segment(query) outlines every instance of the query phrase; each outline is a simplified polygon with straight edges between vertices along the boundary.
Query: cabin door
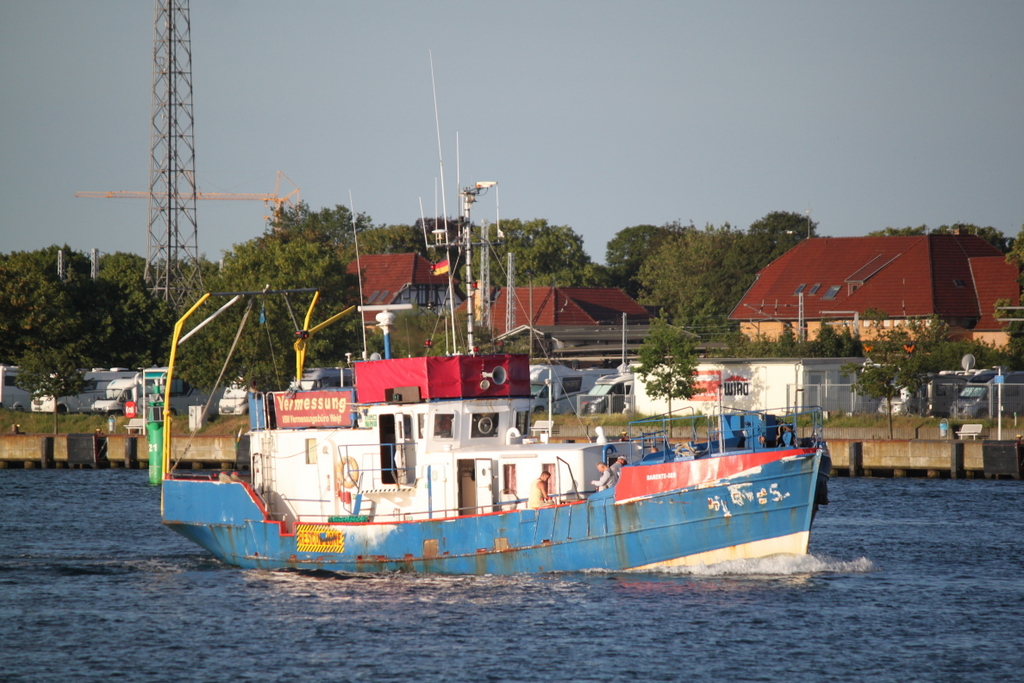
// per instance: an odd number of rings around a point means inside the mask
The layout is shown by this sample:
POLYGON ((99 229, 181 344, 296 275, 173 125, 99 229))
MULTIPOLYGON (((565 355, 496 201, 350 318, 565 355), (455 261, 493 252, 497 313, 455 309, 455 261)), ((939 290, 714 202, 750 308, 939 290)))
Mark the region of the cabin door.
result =
POLYGON ((380 447, 380 480, 382 484, 393 484, 397 481, 395 468, 397 439, 395 414, 379 414, 378 423, 380 447))
POLYGON ((415 463, 415 440, 412 415, 406 414, 400 414, 401 420, 398 425, 400 427, 395 452, 395 475, 396 483, 406 484, 414 479, 408 475, 412 472, 411 468, 415 463))
POLYGON ((466 515, 477 514, 477 495, 475 461, 471 459, 458 459, 457 464, 458 498, 459 515, 466 515))
POLYGON ((494 501, 492 482, 492 463, 490 459, 458 459, 458 502, 460 515, 481 514, 487 512, 491 512, 494 501))

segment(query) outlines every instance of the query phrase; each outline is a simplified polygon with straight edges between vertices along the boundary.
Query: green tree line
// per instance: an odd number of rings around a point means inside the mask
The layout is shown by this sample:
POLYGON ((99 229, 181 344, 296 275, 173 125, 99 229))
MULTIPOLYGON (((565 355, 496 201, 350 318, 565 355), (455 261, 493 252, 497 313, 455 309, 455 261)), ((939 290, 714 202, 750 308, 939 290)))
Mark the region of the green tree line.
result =
MULTIPOLYGON (((584 248, 583 237, 570 227, 542 220, 507 219, 490 228, 492 285, 505 285, 505 255, 515 254, 518 286, 615 286, 662 314, 665 320, 704 341, 715 341, 722 356, 857 356, 863 353, 858 340, 845 331, 825 326, 814 340, 798 341, 790 330, 779 340, 746 339, 727 318, 761 269, 805 239, 818 235, 818 225, 804 214, 776 210, 743 229, 727 224, 699 227, 677 223, 624 227, 608 242, 603 265, 594 261, 584 248)), ((144 281, 145 259, 128 252, 102 255, 95 279, 89 257, 68 247, 51 246, 37 251, 0 254, 0 362, 37 368, 47 363, 78 367, 143 367, 167 363, 170 335, 178 314, 150 295, 144 281), (63 277, 57 273, 63 251, 63 277)), ((359 253, 417 253, 434 262, 444 259, 445 251, 428 247, 434 230, 446 228, 451 235, 460 228, 457 220, 427 219, 408 225, 382 225, 341 205, 314 210, 304 203, 284 210, 259 236, 233 246, 219 262, 201 262, 205 287, 212 292, 261 292, 268 289, 318 288, 322 294, 310 325, 315 325, 358 301, 358 281, 346 268, 359 253)), ((273 296, 255 295, 238 302, 178 349, 186 379, 203 387, 240 378, 263 389, 285 388, 294 374, 293 342, 309 307, 309 295, 273 296)), ((307 366, 341 364, 347 352, 359 357, 363 345, 358 313, 327 327, 307 341, 307 366)), ((443 343, 427 349, 422 343, 445 328, 435 312, 433 316, 401 316, 393 337, 402 354, 444 353, 443 343)), ((966 231, 978 234, 1020 262, 1024 256, 1014 242, 993 229, 957 223, 932 232, 966 231)), ((227 301, 218 297, 194 316, 186 329, 227 301)), ((971 347, 977 358, 1007 359, 1007 353, 971 347)), ((925 234, 925 226, 880 231, 885 234, 925 234)), ((370 334, 370 351, 378 349, 380 342, 370 334)))

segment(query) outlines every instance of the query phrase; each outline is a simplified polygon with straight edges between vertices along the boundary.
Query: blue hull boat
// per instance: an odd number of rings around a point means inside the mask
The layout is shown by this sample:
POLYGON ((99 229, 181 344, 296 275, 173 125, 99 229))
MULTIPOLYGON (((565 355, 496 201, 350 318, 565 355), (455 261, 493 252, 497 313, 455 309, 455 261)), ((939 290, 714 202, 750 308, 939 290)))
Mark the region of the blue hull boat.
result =
MULTIPOLYGON (((228 564, 247 568, 451 574, 502 574, 588 570, 644 570, 806 552, 816 506, 828 501, 825 488, 831 465, 821 428, 821 410, 725 413, 714 416, 663 417, 630 423, 627 441, 610 442, 601 435, 592 441, 557 443, 530 425, 532 413, 528 357, 504 354, 372 360, 354 363, 355 386, 249 393, 250 467, 234 474, 205 475, 168 469, 163 475, 162 521, 228 564), (596 487, 585 482, 615 460, 617 473, 596 487)), ((170 415, 164 414, 164 463, 170 463, 170 415)))

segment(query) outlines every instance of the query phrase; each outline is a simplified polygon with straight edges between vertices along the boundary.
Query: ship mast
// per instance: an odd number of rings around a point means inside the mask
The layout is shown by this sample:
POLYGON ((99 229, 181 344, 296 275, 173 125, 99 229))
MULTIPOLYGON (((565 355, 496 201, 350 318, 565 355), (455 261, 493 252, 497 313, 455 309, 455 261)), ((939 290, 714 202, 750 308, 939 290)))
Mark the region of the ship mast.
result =
MULTIPOLYGON (((465 279, 468 288, 467 297, 467 343, 469 355, 475 355, 477 351, 474 338, 474 296, 473 292, 475 283, 472 276, 472 249, 473 245, 472 226, 470 217, 472 204, 477 201, 478 196, 485 193, 491 187, 496 186, 496 182, 478 182, 472 187, 464 187, 460 193, 462 200, 462 212, 461 219, 463 231, 461 238, 463 240, 466 260, 466 270, 465 279)), ((485 241, 483 245, 485 249, 489 246, 485 241)), ((484 292, 481 296, 488 296, 489 292, 484 292)))

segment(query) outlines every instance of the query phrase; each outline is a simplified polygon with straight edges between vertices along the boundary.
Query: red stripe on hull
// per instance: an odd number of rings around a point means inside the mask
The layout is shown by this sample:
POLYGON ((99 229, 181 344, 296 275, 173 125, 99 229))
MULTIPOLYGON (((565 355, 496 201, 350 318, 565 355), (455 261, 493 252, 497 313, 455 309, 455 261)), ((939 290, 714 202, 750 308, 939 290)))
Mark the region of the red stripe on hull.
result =
POLYGON ((765 450, 666 463, 646 465, 639 467, 628 466, 621 469, 619 482, 615 488, 615 498, 618 503, 675 490, 698 486, 734 476, 740 473, 783 458, 814 453, 814 449, 792 449, 765 450))

